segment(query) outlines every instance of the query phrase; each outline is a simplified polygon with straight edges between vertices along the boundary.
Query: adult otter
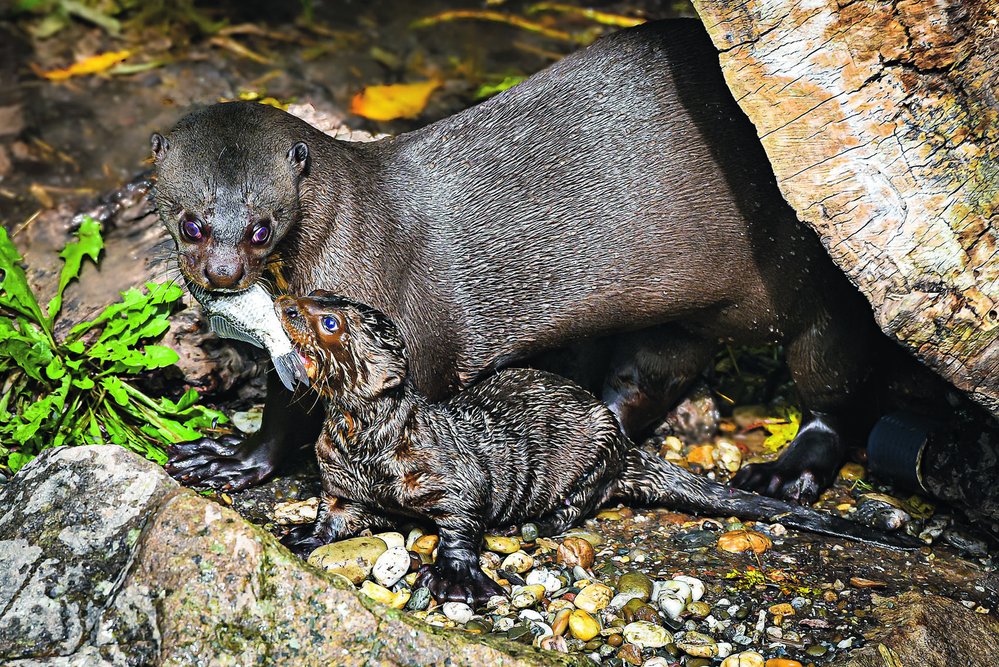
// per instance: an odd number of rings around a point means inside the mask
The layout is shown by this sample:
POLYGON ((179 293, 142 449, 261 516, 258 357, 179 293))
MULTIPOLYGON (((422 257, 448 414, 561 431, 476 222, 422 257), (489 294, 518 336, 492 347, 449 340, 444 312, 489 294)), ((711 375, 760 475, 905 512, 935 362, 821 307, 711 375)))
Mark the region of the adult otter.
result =
MULTIPOLYGON (((338 142, 280 110, 247 102, 217 105, 189 114, 168 135, 151 138, 158 179, 155 196, 164 223, 177 242, 184 277, 210 290, 241 290, 259 279, 269 257, 280 252, 293 293, 327 289, 370 304, 392 317, 410 343, 411 372, 417 387, 435 401, 483 374, 584 339, 601 339, 601 352, 588 359, 582 384, 604 398, 632 437, 640 436, 670 408, 711 359, 719 341, 782 343, 807 417, 789 451, 776 463, 745 467, 740 476, 746 486, 789 498, 811 501, 831 479, 841 460, 852 398, 869 373, 872 342, 878 335, 869 307, 783 200, 754 129, 734 101, 722 78, 715 49, 697 20, 655 22, 608 36, 478 106, 411 133, 365 144, 338 142)), ((173 448, 167 470, 188 482, 239 489, 268 475, 286 450, 314 440, 319 425, 308 427, 277 382, 270 381, 262 430, 246 442, 205 439, 173 448)))
POLYGON ((623 433, 609 408, 579 386, 548 372, 530 369, 505 369, 439 403, 427 402, 409 379, 405 343, 393 323, 377 310, 320 290, 307 297, 280 296, 274 306, 307 369, 314 388, 327 401, 327 418, 316 446, 324 493, 316 522, 293 529, 282 541, 304 557, 318 546, 359 533, 362 529, 392 526, 401 514, 429 519, 438 525, 441 540, 436 563, 422 568, 419 579, 438 600, 481 602, 504 591, 479 568, 478 556, 485 529, 536 521, 541 535, 559 534, 611 500, 617 500, 781 522, 792 527, 888 545, 914 547, 920 543, 907 538, 888 536, 860 525, 806 508, 724 487, 636 448, 623 433))

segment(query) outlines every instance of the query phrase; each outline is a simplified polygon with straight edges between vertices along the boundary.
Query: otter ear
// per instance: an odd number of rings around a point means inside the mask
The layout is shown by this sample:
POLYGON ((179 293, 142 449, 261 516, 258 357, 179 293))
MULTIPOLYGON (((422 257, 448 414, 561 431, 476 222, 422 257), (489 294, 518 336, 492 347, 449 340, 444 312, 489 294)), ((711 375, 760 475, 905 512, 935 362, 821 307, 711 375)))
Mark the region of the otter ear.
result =
POLYGON ((287 155, 288 162, 295 168, 298 174, 302 174, 307 170, 309 157, 309 147, 303 142, 296 142, 289 151, 287 155))
POLYGON ((397 358, 390 358, 379 355, 368 363, 368 378, 361 392, 369 399, 377 398, 385 392, 402 384, 406 374, 406 365, 404 361, 397 358))
POLYGON ((150 144, 153 156, 157 162, 161 161, 167 153, 170 147, 170 143, 165 137, 158 133, 153 133, 150 138, 150 144))

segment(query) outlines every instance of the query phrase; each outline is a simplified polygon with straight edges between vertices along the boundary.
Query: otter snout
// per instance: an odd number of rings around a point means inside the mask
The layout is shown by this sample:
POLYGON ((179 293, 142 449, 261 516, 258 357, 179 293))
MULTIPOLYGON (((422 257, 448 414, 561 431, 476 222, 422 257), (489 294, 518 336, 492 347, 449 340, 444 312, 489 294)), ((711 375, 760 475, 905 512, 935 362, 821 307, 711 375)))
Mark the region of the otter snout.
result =
POLYGON ((203 269, 203 273, 209 287, 213 289, 232 289, 240 285, 240 281, 246 276, 246 269, 242 262, 237 261, 235 262, 206 262, 203 269))

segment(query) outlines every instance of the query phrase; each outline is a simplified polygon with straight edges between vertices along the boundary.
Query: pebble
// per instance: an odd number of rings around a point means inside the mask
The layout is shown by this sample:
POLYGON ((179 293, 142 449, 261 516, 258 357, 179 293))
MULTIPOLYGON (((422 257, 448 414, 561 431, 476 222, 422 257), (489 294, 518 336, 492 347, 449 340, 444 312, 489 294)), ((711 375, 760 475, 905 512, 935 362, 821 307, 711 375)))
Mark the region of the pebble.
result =
POLYGON ((717 642, 711 637, 699 632, 687 632, 684 636, 682 641, 678 641, 677 646, 684 652, 691 656, 709 658, 715 657, 719 654, 717 642))
POLYGON ((567 567, 574 567, 578 566, 584 569, 589 569, 593 564, 595 555, 593 545, 582 537, 568 537, 559 546, 557 552, 557 562, 567 567))
POLYGON ((629 642, 636 645, 641 648, 660 648, 674 641, 671 633, 663 627, 647 621, 635 621, 625 626, 622 633, 625 639, 629 642))
POLYGON ((621 646, 617 653, 617 657, 623 661, 633 665, 642 665, 641 649, 636 644, 628 643, 621 646))
POLYGON ((661 596, 658 601, 660 609, 672 619, 678 619, 684 610, 686 606, 685 602, 681 599, 667 596, 661 596))
POLYGON ((543 597, 545 590, 543 586, 537 585, 526 585, 517 588, 513 593, 511 601, 514 607, 522 609, 531 607, 537 604, 543 597))
POLYGON ((394 531, 384 532, 375 534, 372 536, 381 539, 384 541, 389 549, 396 548, 405 548, 405 538, 401 533, 394 531))
POLYGON ((729 531, 719 536, 717 545, 720 550, 736 553, 751 551, 757 554, 761 554, 768 550, 772 545, 772 541, 766 536, 761 533, 755 531, 742 529, 744 530, 729 531))
POLYGON ((361 585, 359 590, 367 596, 372 599, 383 604, 388 605, 395 602, 396 594, 384 587, 370 581, 364 581, 361 585))
POLYGON ((727 440, 718 440, 714 454, 715 460, 719 466, 730 473, 738 472, 741 466, 742 458, 742 454, 737 445, 727 440))
POLYGON ((422 535, 415 540, 412 545, 411 550, 422 555, 431 555, 436 548, 439 542, 439 537, 436 535, 422 535))
MULTIPOLYGON (((382 553, 375 562, 372 568, 372 576, 382 586, 389 588, 396 584, 408 571, 411 565, 409 553, 403 546, 394 546, 382 553)), ((397 534, 402 542, 402 536, 397 534)))
POLYGON ((789 616, 795 614, 795 609, 790 603, 780 603, 771 606, 768 610, 771 615, 776 616, 789 616))
POLYGON ((564 634, 568 627, 570 617, 572 613, 572 609, 565 608, 560 610, 556 613, 552 623, 552 627, 553 635, 560 636, 564 634))
POLYGON ((771 658, 766 661, 765 667, 802 667, 802 663, 796 660, 777 658, 771 658))
POLYGON ((646 575, 640 572, 634 571, 622 574, 619 578, 617 584, 617 595, 625 595, 645 601, 649 600, 653 590, 653 581, 646 575))
POLYGON ((411 597, 406 605, 406 609, 412 611, 421 611, 426 610, 429 605, 431 597, 431 594, 428 588, 424 587, 420 587, 413 590, 411 597))
POLYGON ((684 575, 680 575, 673 578, 674 581, 685 583, 690 587, 691 593, 691 600, 696 602, 702 598, 705 592, 705 586, 703 582, 696 578, 684 575))
POLYGON ((825 655, 828 651, 827 647, 821 644, 815 644, 810 646, 805 650, 806 654, 812 657, 821 657, 825 655))
POLYGON ((535 561, 533 557, 521 550, 518 550, 506 556, 501 563, 501 569, 521 574, 526 573, 534 567, 535 561))
POLYGON ((521 536, 525 542, 532 543, 539 538, 539 531, 537 525, 533 523, 526 523, 521 526, 521 536))
POLYGON ((601 535, 588 531, 580 529, 571 529, 565 533, 565 538, 579 538, 588 542, 592 547, 596 548, 600 546, 604 543, 604 539, 601 535))
POLYGON ((442 605, 442 611, 446 617, 459 624, 465 625, 472 617, 474 612, 468 604, 461 602, 447 602, 442 605))
POLYGON ((584 641, 588 641, 597 636, 600 632, 600 624, 588 613, 580 608, 571 612, 568 619, 568 623, 570 634, 575 638, 584 641))
POLYGON ((721 667, 765 667, 765 662, 764 658, 760 653, 753 651, 745 651, 725 658, 721 663, 721 667))
POLYGON ((688 583, 674 579, 665 582, 660 586, 659 593, 661 599, 663 596, 676 598, 682 600, 685 604, 693 600, 693 589, 688 583))
POLYGON ((317 516, 319 501, 319 497, 313 497, 302 501, 298 501, 279 503, 275 505, 272 516, 275 522, 282 525, 302 524, 307 523, 314 522, 317 516))
POLYGON ((697 601, 699 602, 691 602, 686 606, 686 610, 689 615, 695 619, 701 620, 708 616, 711 612, 711 606, 707 603, 697 601))
POLYGON ((665 658, 661 656, 655 656, 643 662, 643 667, 670 667, 671 663, 665 658))
POLYGON ((360 584, 371 572, 373 566, 379 556, 387 550, 387 545, 381 539, 372 537, 358 537, 332 543, 318 548, 308 558, 308 563, 325 570, 341 574, 348 578, 355 585, 360 584))
POLYGON ((596 583, 588 585, 579 592, 573 601, 576 607, 590 613, 595 613, 607 607, 613 595, 613 591, 608 587, 602 584, 596 583))
POLYGON ((520 549, 520 540, 516 538, 503 536, 489 535, 485 535, 485 545, 487 550, 505 554, 512 554, 520 549))

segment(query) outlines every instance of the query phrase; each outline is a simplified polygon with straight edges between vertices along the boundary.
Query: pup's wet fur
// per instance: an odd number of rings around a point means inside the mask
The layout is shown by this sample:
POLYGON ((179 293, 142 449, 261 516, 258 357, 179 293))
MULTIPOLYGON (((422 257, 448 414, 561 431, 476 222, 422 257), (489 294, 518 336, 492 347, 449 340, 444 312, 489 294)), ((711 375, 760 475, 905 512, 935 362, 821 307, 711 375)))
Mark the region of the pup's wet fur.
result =
POLYGON ((367 306, 321 291, 304 298, 280 297, 275 306, 285 328, 309 370, 313 387, 327 401, 327 417, 316 448, 324 492, 316 522, 292 530, 282 541, 299 555, 367 528, 388 527, 402 514, 436 522, 441 539, 436 563, 422 568, 418 582, 427 586, 436 599, 477 603, 504 592, 477 565, 484 529, 534 521, 543 535, 560 533, 611 500, 780 522, 804 530, 896 547, 914 546, 907 538, 883 534, 843 519, 711 482, 640 450, 627 438, 609 408, 576 384, 548 372, 526 369, 504 369, 442 402, 429 402, 409 380, 406 348, 396 327, 385 315, 367 306))

